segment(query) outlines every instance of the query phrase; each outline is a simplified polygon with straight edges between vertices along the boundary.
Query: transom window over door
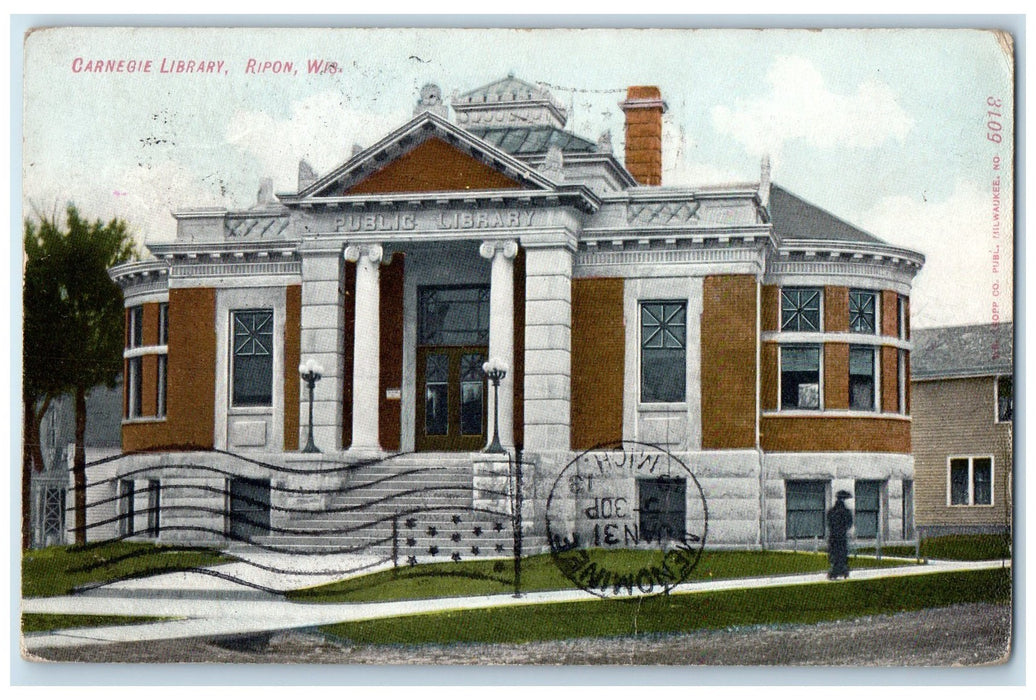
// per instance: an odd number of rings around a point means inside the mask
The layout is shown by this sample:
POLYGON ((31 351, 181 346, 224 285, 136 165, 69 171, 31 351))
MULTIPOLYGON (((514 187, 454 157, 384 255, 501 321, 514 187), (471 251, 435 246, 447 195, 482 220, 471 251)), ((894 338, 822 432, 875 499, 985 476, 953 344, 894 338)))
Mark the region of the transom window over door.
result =
POLYGON ((686 400, 686 302, 646 302, 641 305, 641 402, 648 403, 682 402, 686 400))
POLYGON ((419 344, 425 346, 488 345, 489 327, 490 297, 489 288, 485 286, 459 286, 455 287, 420 287, 419 292, 419 344))
POLYGON ((268 309, 256 310, 235 311, 232 315, 233 341, 232 376, 232 404, 236 407, 268 407, 272 405, 273 345, 273 311, 268 309))

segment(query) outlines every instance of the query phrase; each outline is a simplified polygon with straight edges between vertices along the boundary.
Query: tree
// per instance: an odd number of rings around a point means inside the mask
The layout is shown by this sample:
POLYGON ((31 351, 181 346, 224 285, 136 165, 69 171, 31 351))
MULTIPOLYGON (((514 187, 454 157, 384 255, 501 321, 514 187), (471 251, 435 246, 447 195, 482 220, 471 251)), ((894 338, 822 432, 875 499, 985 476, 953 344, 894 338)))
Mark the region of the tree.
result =
POLYGON ((124 313, 121 291, 108 275, 108 268, 138 256, 125 222, 114 219, 105 224, 98 219, 92 223, 81 217, 74 205, 68 205, 64 228, 55 216, 37 215, 38 221, 25 220, 24 234, 25 268, 23 286, 24 333, 23 338, 23 548, 28 545, 30 472, 43 469, 40 429, 42 419, 53 399, 65 393, 73 393, 75 410, 75 450, 73 468, 76 543, 86 542, 86 479, 85 458, 86 394, 98 384, 114 387, 122 367, 124 313))

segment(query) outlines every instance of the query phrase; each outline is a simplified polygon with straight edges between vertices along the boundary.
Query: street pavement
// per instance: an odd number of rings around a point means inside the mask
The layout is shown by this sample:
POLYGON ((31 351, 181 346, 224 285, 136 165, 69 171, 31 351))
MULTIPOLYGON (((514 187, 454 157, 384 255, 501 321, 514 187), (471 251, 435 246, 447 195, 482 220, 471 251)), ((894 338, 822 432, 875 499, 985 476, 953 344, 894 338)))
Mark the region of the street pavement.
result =
MULTIPOLYGON (((345 577, 343 571, 366 573, 392 565, 369 558, 311 560, 308 572, 299 572, 299 556, 269 555, 263 559, 215 566, 204 571, 163 575, 100 587, 79 595, 22 599, 22 613, 86 614, 167 617, 176 619, 142 624, 63 630, 23 635, 23 649, 29 652, 45 648, 260 633, 422 613, 589 600, 597 600, 592 594, 576 589, 522 593, 521 598, 506 594, 370 603, 309 603, 289 601, 269 591, 316 585, 345 577)), ((825 572, 805 574, 688 582, 673 589, 674 594, 812 584, 828 582, 825 572)), ((865 580, 1010 567, 1010 560, 988 561, 930 561, 924 565, 854 570, 851 580, 865 580)))

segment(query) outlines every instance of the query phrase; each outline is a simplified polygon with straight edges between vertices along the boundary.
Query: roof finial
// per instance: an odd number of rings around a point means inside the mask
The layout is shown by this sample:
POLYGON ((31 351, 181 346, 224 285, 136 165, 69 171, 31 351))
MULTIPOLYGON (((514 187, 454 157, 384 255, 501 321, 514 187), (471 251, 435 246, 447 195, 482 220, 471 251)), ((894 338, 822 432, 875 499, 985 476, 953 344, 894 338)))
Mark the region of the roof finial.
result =
POLYGON ((441 90, 439 86, 432 83, 428 83, 423 86, 420 91, 418 100, 413 111, 414 116, 426 111, 430 112, 445 119, 448 117, 447 106, 443 103, 441 90))

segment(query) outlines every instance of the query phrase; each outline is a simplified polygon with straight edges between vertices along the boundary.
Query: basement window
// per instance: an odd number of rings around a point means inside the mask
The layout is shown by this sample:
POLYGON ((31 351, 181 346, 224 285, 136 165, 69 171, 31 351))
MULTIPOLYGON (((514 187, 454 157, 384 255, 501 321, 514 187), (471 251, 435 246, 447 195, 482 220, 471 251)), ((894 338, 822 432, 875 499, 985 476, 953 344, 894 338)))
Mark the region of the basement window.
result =
POLYGON ((789 480, 785 482, 786 504, 786 540, 800 539, 821 538, 825 536, 825 507, 828 482, 821 480, 789 480))

